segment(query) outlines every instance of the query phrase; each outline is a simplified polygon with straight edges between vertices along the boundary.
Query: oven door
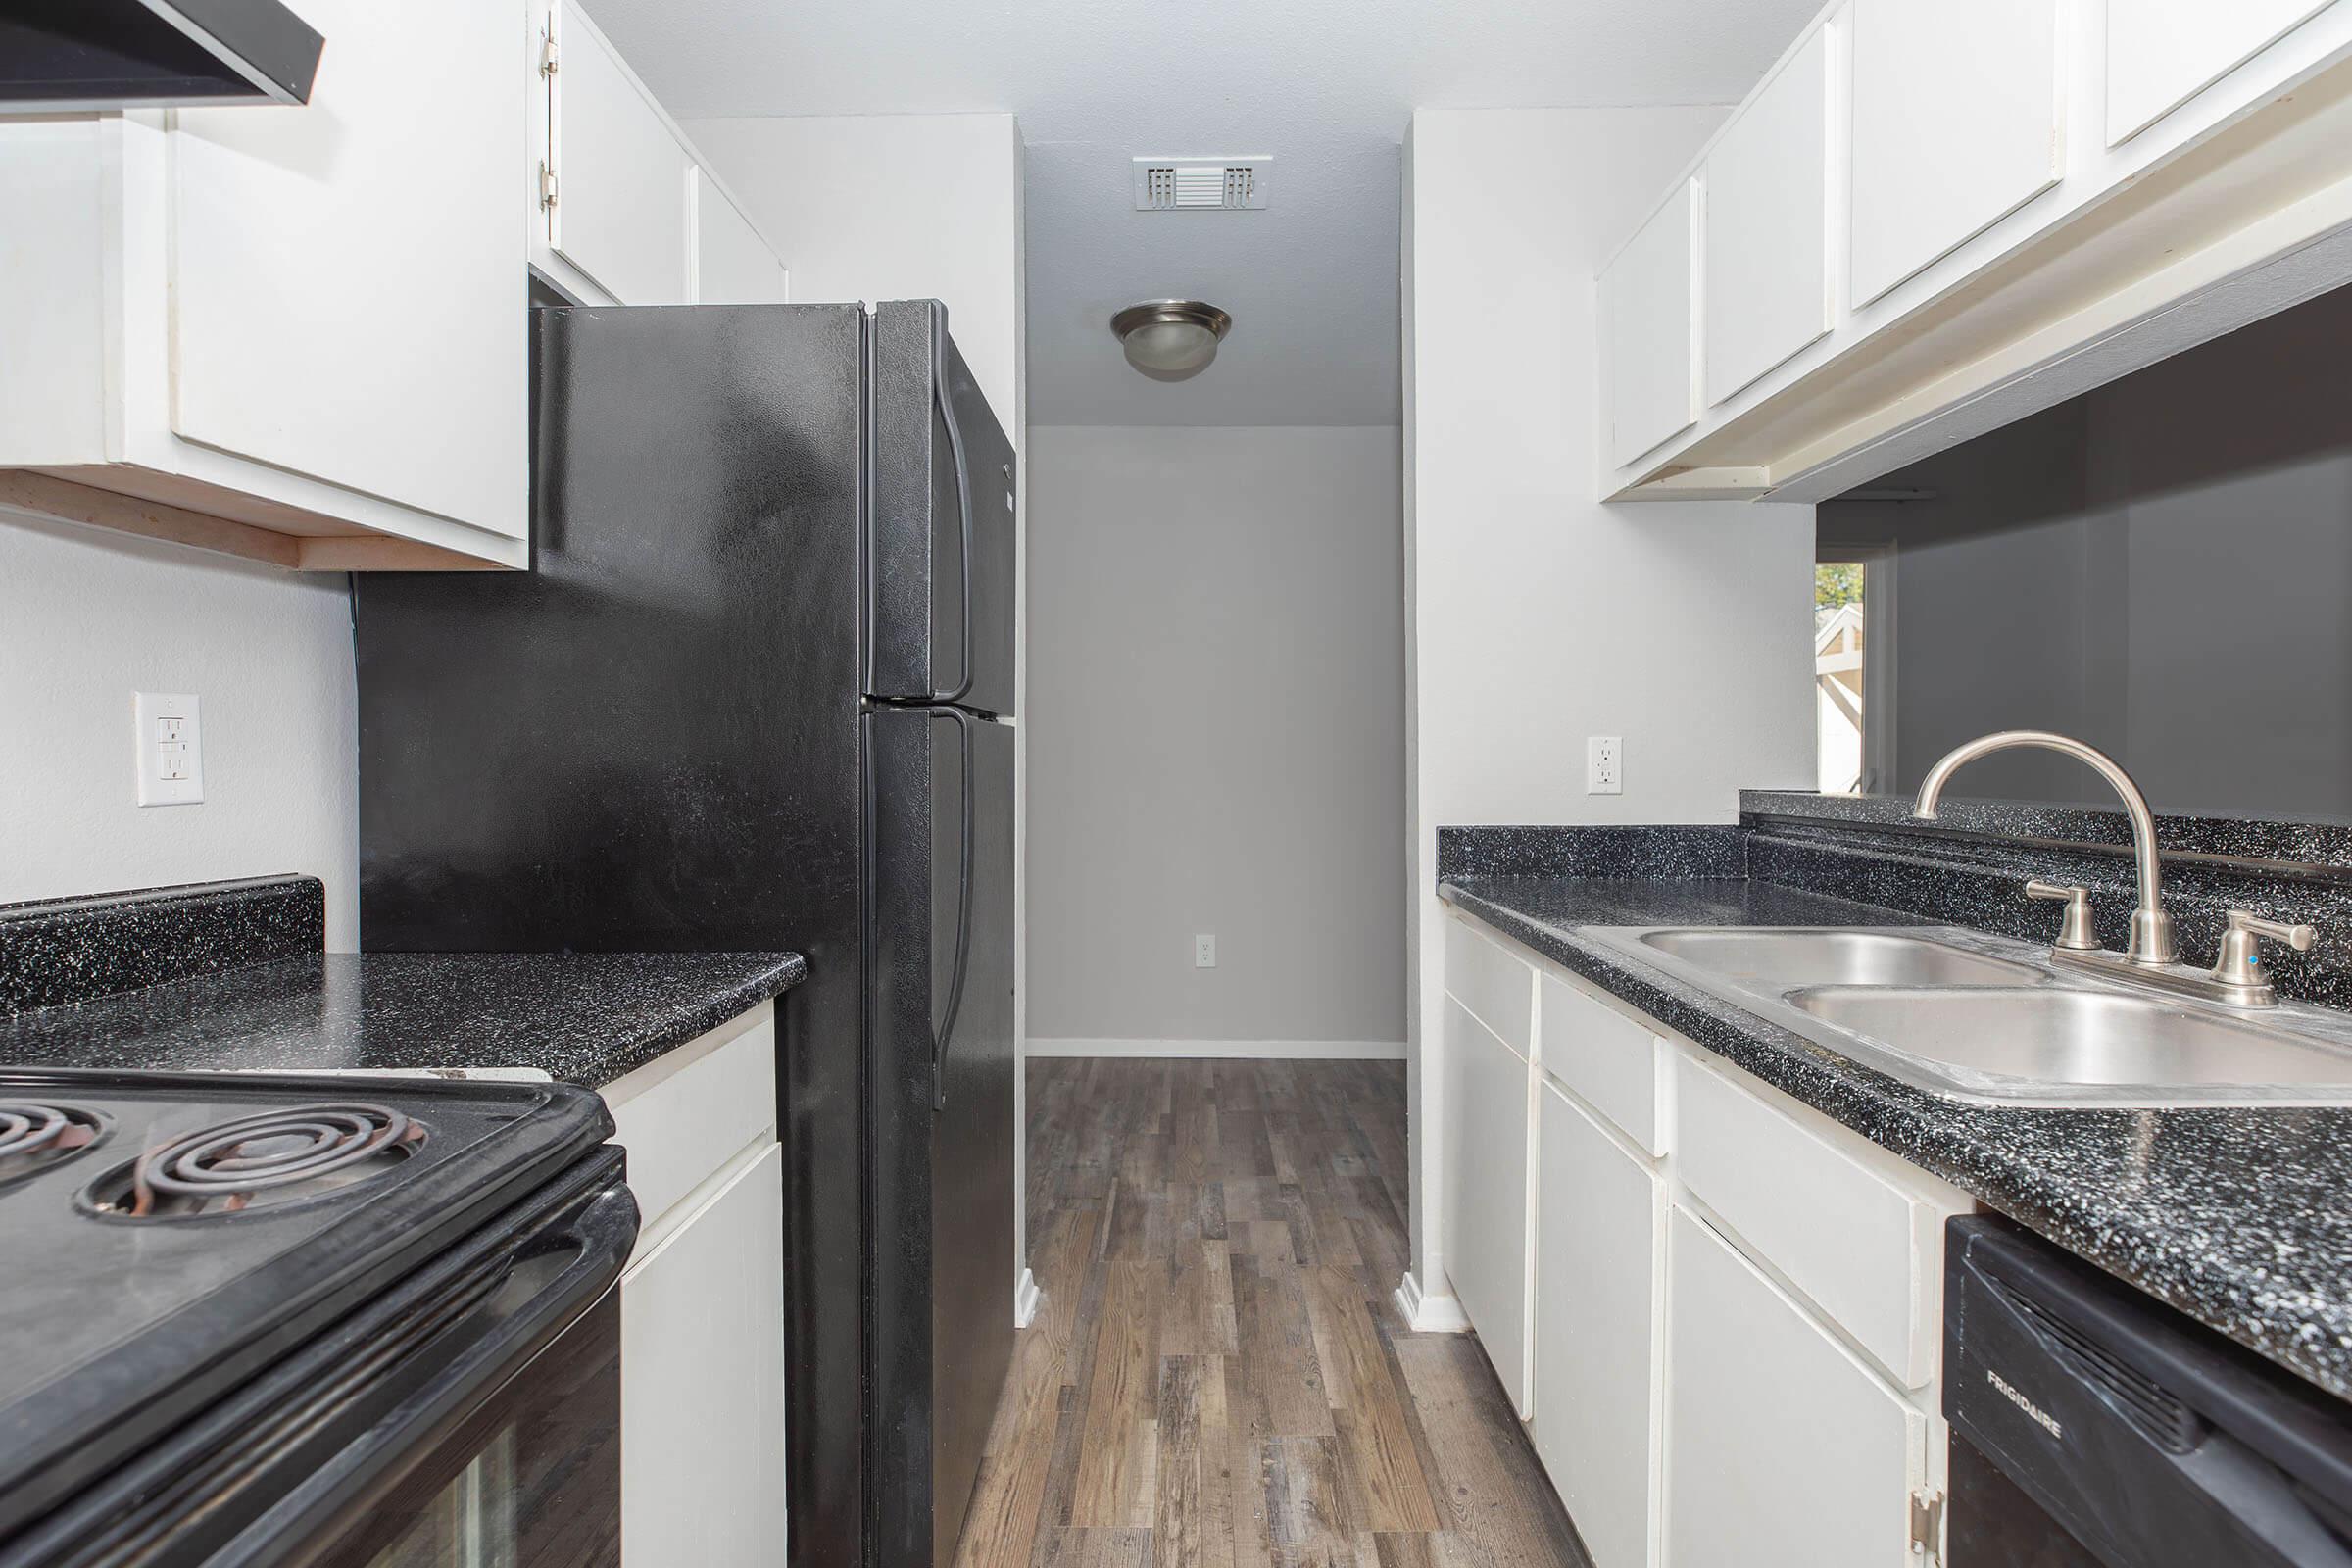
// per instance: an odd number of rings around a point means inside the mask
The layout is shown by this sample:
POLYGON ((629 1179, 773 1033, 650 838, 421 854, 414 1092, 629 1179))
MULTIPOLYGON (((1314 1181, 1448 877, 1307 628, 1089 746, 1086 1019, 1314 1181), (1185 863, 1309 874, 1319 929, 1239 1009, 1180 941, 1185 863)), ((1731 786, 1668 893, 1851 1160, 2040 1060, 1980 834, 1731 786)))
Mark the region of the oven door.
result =
POLYGON ((0 1546, 6 1568, 115 1568, 171 1563, 175 1568, 610 1568, 619 1562, 619 1274, 637 1236, 638 1215, 617 1149, 605 1146, 492 1225, 414 1271, 360 1311, 283 1354, 213 1406, 0 1546))
POLYGON ((340 1524, 330 1544, 316 1560, 319 1568, 615 1568, 619 1561, 619 1316, 617 1289, 609 1289, 594 1306, 529 1362, 492 1400, 418 1459, 358 1516, 340 1524))
POLYGON ((473 1347, 288 1497, 211 1568, 296 1561, 317 1568, 616 1568, 620 1561, 620 1307, 617 1276, 636 1236, 637 1215, 632 1196, 616 1183, 577 1209, 520 1259, 476 1314, 482 1329, 473 1347))

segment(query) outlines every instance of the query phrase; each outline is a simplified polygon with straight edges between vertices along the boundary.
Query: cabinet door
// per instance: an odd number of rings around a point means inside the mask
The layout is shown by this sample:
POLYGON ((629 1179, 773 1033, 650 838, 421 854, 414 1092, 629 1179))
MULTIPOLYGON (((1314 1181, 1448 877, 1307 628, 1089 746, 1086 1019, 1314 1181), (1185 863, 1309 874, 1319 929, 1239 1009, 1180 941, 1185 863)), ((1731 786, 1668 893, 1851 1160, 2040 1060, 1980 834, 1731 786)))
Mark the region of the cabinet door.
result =
POLYGON ((1648 1164, 1628 1152, 1555 1087, 1545 1084, 1540 1092, 1534 1294, 1532 1434, 1536 1447, 1596 1568, 1644 1568, 1657 1560, 1659 1309, 1667 1201, 1662 1180, 1648 1164))
POLYGON ((1669 1352, 1664 1469, 1666 1560, 1680 1568, 1739 1563, 1744 1568, 1905 1568, 1916 1561, 1910 1549, 1910 1493, 1925 1484, 1926 1417, 1902 1399, 1707 1225, 1677 1205, 1670 1218, 1669 1352))
POLYGON ((690 301, 687 270, 690 158, 620 58, 571 0, 559 0, 550 17, 561 67, 550 79, 550 145, 558 200, 547 210, 549 246, 621 304, 676 304, 690 301))
POLYGON ((2060 170, 2056 17, 2060 8, 2045 0, 1852 0, 1851 285, 1857 306, 1876 299, 2055 183, 2060 170))
POLYGON ((2326 0, 2107 0, 2107 74, 2106 134, 2110 147, 2126 140, 2324 8, 2326 0))
POLYGON ((1622 466, 1690 426, 1696 417, 1692 317, 1692 272, 1697 192, 1687 180, 1615 258, 1598 280, 1599 308, 1608 370, 1608 459, 1622 466))
POLYGON ((1830 62, 1834 24, 1817 28, 1716 142, 1704 168, 1704 380, 1708 404, 1720 403, 1824 335, 1831 325, 1828 252, 1830 62))
POLYGON ((695 302, 707 304, 744 304, 782 303, 787 299, 787 270, 748 220, 717 185, 697 169, 692 175, 695 185, 695 302))
POLYGON ((783 1202, 781 1146, 770 1144, 747 1160, 651 1253, 637 1259, 622 1279, 622 1536, 624 1568, 657 1568, 687 1562, 767 1567, 784 1563, 783 1202))
POLYGON ((1529 1404, 1526 1372, 1529 1146, 1531 1068, 1450 996, 1445 1009, 1446 1066, 1445 1267, 1459 1300, 1512 1402, 1524 1416, 1529 1404))
POLYGON ((516 288, 523 252, 514 221, 513 151, 523 143, 525 105, 513 80, 519 12, 471 0, 421 0, 397 6, 355 0, 302 0, 302 16, 330 39, 307 108, 181 108, 171 142, 172 429, 184 439, 516 538, 527 530, 527 371, 516 288))

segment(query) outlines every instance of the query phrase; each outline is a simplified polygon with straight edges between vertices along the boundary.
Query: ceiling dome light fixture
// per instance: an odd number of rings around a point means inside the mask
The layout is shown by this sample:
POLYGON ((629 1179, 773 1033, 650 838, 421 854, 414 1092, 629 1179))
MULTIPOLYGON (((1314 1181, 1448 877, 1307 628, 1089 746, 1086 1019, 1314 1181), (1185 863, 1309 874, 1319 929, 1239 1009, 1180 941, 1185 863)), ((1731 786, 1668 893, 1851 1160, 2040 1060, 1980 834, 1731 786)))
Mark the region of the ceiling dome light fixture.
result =
POLYGON ((1225 311, 1199 301, 1161 300, 1136 304, 1118 312, 1110 320, 1111 329, 1121 342, 1128 362, 1143 374, 1161 380, 1182 380, 1200 372, 1213 361, 1219 344, 1232 325, 1232 317, 1225 311))

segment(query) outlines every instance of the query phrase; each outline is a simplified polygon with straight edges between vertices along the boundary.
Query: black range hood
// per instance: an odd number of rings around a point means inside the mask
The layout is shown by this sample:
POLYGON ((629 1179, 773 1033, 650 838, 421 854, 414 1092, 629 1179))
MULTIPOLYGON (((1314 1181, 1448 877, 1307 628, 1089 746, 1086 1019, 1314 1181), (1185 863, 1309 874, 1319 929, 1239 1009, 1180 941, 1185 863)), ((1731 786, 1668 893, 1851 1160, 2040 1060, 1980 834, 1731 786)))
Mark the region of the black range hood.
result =
POLYGON ((157 106, 254 103, 303 104, 309 97, 324 39, 279 0, 0 0, 0 112, 74 112, 157 106))

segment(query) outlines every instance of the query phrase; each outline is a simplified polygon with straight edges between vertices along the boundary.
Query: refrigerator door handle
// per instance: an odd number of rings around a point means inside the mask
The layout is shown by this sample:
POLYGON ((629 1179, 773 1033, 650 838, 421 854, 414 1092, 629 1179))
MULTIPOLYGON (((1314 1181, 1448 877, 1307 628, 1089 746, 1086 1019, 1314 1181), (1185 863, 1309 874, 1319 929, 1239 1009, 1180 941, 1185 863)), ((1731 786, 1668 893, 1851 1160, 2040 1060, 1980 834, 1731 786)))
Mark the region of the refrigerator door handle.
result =
POLYGON ((945 304, 934 302, 932 310, 932 379, 934 398, 947 433, 958 502, 960 528, 961 664, 959 683, 951 690, 936 690, 931 700, 940 705, 957 705, 970 693, 975 677, 975 632, 973 622, 974 600, 972 578, 975 551, 975 534, 971 485, 965 447, 948 380, 947 338, 947 310, 945 304))
POLYGON ((976 830, 974 719, 960 709, 945 709, 941 716, 953 718, 957 732, 961 778, 961 823, 959 843, 959 878, 956 940, 944 1017, 934 1036, 934 1109, 944 1109, 947 1103, 946 1069, 965 987, 971 944, 974 890, 974 839, 976 830))

